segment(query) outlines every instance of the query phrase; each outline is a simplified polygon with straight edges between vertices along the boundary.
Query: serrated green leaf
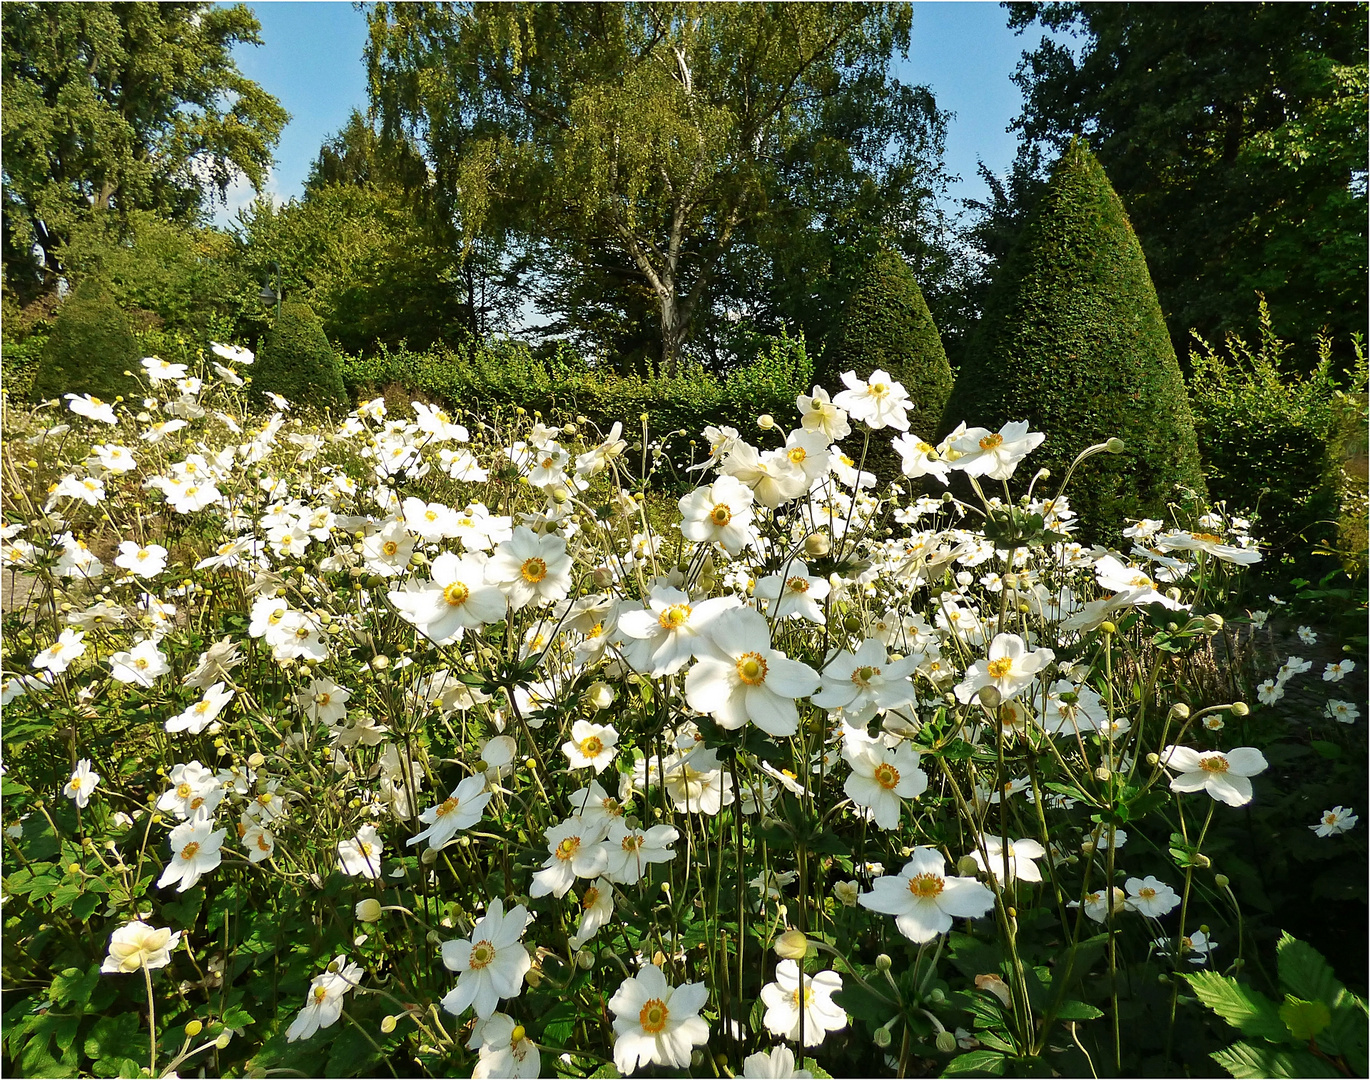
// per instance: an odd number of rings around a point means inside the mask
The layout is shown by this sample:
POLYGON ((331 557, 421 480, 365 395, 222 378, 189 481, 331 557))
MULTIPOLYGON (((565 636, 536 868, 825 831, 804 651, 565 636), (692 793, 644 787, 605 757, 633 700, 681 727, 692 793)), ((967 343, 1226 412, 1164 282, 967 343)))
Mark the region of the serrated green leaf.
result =
POLYGON ((1234 979, 1205 971, 1185 975, 1199 1000, 1248 1037, 1262 1038, 1272 1042, 1280 1043, 1288 1041, 1288 1033, 1274 1003, 1259 992, 1240 985, 1234 979))
POLYGON ((832 1080, 831 1074, 824 1069, 812 1059, 804 1059, 798 1068, 801 1070, 807 1070, 817 1080, 832 1080))
POLYGON ((1323 1001, 1307 1001, 1288 995, 1278 1011, 1280 1017, 1293 1037, 1302 1043, 1314 1038, 1331 1024, 1331 1012, 1323 1001))
POLYGON ((97 1060, 111 1058, 111 1068, 104 1075, 117 1075, 123 1060, 131 1055, 141 1043, 147 1044, 147 1035, 139 1036, 139 1016, 131 1011, 114 1016, 107 1016, 99 1018, 85 1039, 83 1048, 87 1057, 97 1060))
POLYGON ((84 1006, 90 999, 91 994, 99 980, 101 974, 97 965, 85 971, 77 968, 69 968, 54 977, 50 990, 51 999, 57 1006, 74 1003, 84 1006))
POLYGON ((1096 1007, 1077 1000, 1068 1000, 1062 1003, 1056 1014, 1058 1019, 1071 1020, 1087 1020, 1100 1018, 1105 1014, 1096 1007))
POLYGON ((1279 980, 1286 992, 1307 1001, 1321 1000, 1330 1007, 1335 1006, 1346 988, 1336 979, 1330 965, 1313 947, 1285 932, 1278 943, 1277 950, 1279 980))
POLYGON ((989 1051, 977 1050, 952 1058, 943 1071, 942 1076, 963 1076, 980 1074, 994 1076, 1003 1076, 1006 1070, 1006 1058, 1000 1053, 989 1051))
POLYGON ((1291 1080, 1295 1078, 1336 1077, 1341 1075, 1329 1064, 1305 1050, 1244 1043, 1238 1043, 1223 1050, 1214 1052, 1209 1056, 1237 1080, 1291 1080))

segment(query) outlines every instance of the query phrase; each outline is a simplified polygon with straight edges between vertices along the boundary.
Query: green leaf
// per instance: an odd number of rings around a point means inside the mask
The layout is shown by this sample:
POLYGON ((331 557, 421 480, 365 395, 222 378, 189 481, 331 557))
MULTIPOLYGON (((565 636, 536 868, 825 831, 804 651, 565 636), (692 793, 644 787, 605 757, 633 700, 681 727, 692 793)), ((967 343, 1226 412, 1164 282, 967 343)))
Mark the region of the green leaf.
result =
POLYGON ((1006 1070, 1006 1058, 1002 1054, 990 1051, 978 1050, 954 1057, 943 1070, 942 1076, 960 1076, 980 1074, 994 1076, 1003 1076, 1006 1070))
POLYGON ((610 1080, 621 1077, 621 1075, 613 1063, 607 1063, 590 1074, 590 1080, 610 1080))
POLYGON ((1309 744, 1312 749, 1317 753, 1322 756, 1329 759, 1336 759, 1342 757, 1342 749, 1338 744, 1324 740, 1312 740, 1309 744))
POLYGON ((1223 1050, 1213 1052, 1210 1056, 1232 1076, 1241 1080, 1279 1080, 1314 1077, 1336 1077, 1340 1075, 1330 1064, 1308 1052, 1300 1049, 1280 1048, 1243 1043, 1238 1043, 1223 1050))
POLYGON ((804 1059, 798 1069, 809 1071, 816 1080, 832 1080, 831 1074, 824 1069, 812 1059, 804 1059))
POLYGON ((1315 1037, 1331 1024, 1331 1012, 1323 1001, 1307 1001, 1288 995, 1285 1001, 1279 1008, 1278 1013, 1293 1037, 1300 1042, 1306 1042, 1315 1037))
POLYGON ((99 1019, 86 1037, 83 1048, 86 1056, 96 1060, 113 1059, 114 1069, 105 1075, 117 1075, 121 1062, 141 1049, 147 1050, 148 1036, 139 1033, 140 1019, 136 1012, 127 1012, 114 1016, 104 1016, 99 1019))
POLYGON ((1100 1018, 1105 1014, 1096 1007, 1077 1000, 1067 1000, 1062 1003, 1056 1014, 1058 1019, 1071 1020, 1087 1020, 1100 1018))
POLYGON ((1288 993, 1308 1001, 1320 1000, 1334 1007, 1345 990, 1343 984, 1336 979, 1330 965, 1313 947, 1284 932, 1277 947, 1278 972, 1281 985, 1288 993))
POLYGON ((1241 986, 1233 979, 1209 971, 1191 973, 1185 976, 1201 1002, 1247 1036, 1260 1038, 1279 1043, 1288 1042, 1287 1030, 1274 1003, 1257 991, 1241 986))
POLYGON ((50 990, 52 1000, 57 1006, 72 1003, 84 1005, 90 1000, 91 994, 100 978, 100 972, 98 964, 83 972, 77 968, 68 968, 54 978, 50 990))

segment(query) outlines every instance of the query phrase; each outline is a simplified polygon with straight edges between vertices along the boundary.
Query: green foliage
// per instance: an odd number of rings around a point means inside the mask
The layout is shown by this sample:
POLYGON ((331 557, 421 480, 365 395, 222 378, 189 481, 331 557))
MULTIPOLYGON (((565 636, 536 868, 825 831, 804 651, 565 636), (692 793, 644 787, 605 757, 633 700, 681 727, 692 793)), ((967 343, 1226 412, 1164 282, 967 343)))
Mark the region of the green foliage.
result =
MULTIPOLYGON (((888 250, 877 252, 869 261, 860 283, 843 306, 840 329, 825 355, 820 381, 827 385, 837 385, 842 372, 853 370, 864 379, 874 369, 883 369, 903 385, 914 405, 909 414, 910 430, 925 438, 935 430, 952 389, 953 377, 939 334, 914 275, 901 256, 888 250)), ((867 457, 867 468, 887 477, 899 475, 899 457, 880 440, 873 449, 881 452, 879 458, 867 457)), ((856 453, 862 440, 856 439, 856 453)), ((845 450, 853 456, 853 447, 845 450)))
POLYGON ((1166 506, 1184 490, 1203 492, 1204 485, 1186 391, 1139 244, 1102 168, 1081 140, 1075 141, 1055 166, 1050 184, 1001 271, 942 418, 939 434, 944 435, 958 422, 995 429, 1006 422, 1026 419, 1047 437, 1032 466, 1049 468, 1059 484, 1074 458, 1088 446, 1119 436, 1126 444, 1122 454, 1097 454, 1079 468, 1068 495, 1087 539, 1115 538, 1126 516, 1165 517, 1166 506))
POLYGON ((1330 966, 1316 950, 1285 932, 1278 945, 1278 977, 1286 1000, 1278 1006, 1264 995, 1232 978, 1207 971, 1184 975, 1199 1000, 1250 1039, 1260 1039, 1263 1043, 1240 1042, 1210 1055, 1235 1078, 1365 1075, 1367 1068, 1367 1010, 1365 1001, 1351 993, 1334 976, 1330 966))
MULTIPOLYGON (((650 416, 649 439, 656 440, 682 429, 693 435, 712 423, 742 427, 766 411, 780 417, 793 414, 797 396, 812 386, 813 370, 802 340, 781 336, 770 340, 752 363, 721 380, 701 370, 688 370, 677 376, 626 376, 593 368, 567 348, 541 359, 522 343, 503 340, 456 349, 440 348, 425 352, 383 349, 371 358, 342 357, 344 382, 353 396, 369 396, 392 387, 403 392, 406 402, 416 393, 451 408, 496 415, 518 407, 564 421, 583 416, 605 431, 621 420, 634 432, 640 415, 650 416)), ((628 459, 635 467, 640 458, 631 453, 628 459)), ((702 447, 695 457, 702 460, 708 449, 702 447)))
POLYGON ((1261 301, 1258 344, 1253 348, 1237 335, 1229 335, 1222 352, 1196 335, 1197 347, 1191 350, 1191 389, 1196 431, 1210 494, 1236 512, 1258 514, 1257 534, 1278 554, 1305 559, 1318 544, 1326 544, 1335 533, 1338 513, 1337 483, 1343 460, 1329 338, 1318 338, 1319 364, 1307 376, 1296 373, 1286 362, 1291 346, 1276 336, 1269 307, 1261 301))
POLYGON ((106 286, 97 279, 90 279, 76 289, 62 306, 43 352, 41 364, 33 379, 30 395, 39 399, 58 398, 67 393, 88 393, 107 401, 127 392, 132 384, 123 372, 137 369, 142 352, 126 318, 106 286))
POLYGON ((40 368, 47 341, 47 335, 34 335, 16 342, 7 335, 0 347, 0 386, 11 400, 27 400, 30 396, 34 378, 40 368))
POLYGON ((1253 293, 1268 296, 1276 332, 1299 344, 1301 365, 1312 367, 1314 334, 1326 328, 1347 360, 1346 342, 1367 325, 1366 271, 1367 9, 1363 4, 1292 3, 1246 4, 1052 3, 1012 5, 1011 27, 1023 29, 1036 19, 1059 34, 1076 31, 1076 49, 1048 38, 1024 58, 1015 78, 1025 95, 1020 163, 1029 167, 1039 150, 1062 148, 1075 133, 1086 131, 1131 216, 1149 263, 1177 353, 1184 352, 1191 327, 1216 341, 1232 329, 1251 336, 1253 293))
POLYGON ((253 397, 260 401, 267 392, 279 394, 297 407, 337 408, 347 401, 339 358, 328 341, 319 318, 307 305, 292 302, 282 304, 279 318, 268 334, 250 372, 253 397))
POLYGON ((108 210, 122 217, 136 210, 151 210, 169 219, 191 220, 211 189, 223 194, 239 173, 259 188, 271 164, 271 153, 288 116, 277 100, 241 74, 231 54, 237 45, 260 44, 257 21, 246 5, 87 3, 69 4, 8 3, 2 13, 4 184, 3 218, 5 285, 27 299, 32 292, 53 286, 61 265, 58 255, 73 226, 96 211, 108 210), (43 249, 43 266, 36 264, 31 249, 36 242, 43 249))

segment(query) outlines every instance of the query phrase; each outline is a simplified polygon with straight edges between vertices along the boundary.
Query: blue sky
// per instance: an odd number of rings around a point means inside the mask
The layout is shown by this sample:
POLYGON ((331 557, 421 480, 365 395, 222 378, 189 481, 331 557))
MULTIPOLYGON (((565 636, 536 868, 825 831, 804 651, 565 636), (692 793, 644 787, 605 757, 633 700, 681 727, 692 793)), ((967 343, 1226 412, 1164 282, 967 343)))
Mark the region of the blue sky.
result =
MULTIPOLYGON (((1002 175, 1014 156, 1015 137, 1004 130, 1021 108, 1021 97, 1010 77, 1024 48, 1037 45, 1039 30, 1017 36, 1007 29, 1007 14, 997 3, 968 0, 964 2, 915 2, 912 41, 908 61, 897 60, 893 74, 903 82, 930 86, 940 107, 955 113, 948 130, 946 156, 948 170, 962 179, 949 193, 949 200, 983 197, 986 189, 976 174, 977 157, 1002 175)), ((366 81, 361 57, 366 38, 366 17, 348 2, 321 0, 314 2, 250 2, 262 26, 262 47, 239 47, 234 55, 242 72, 279 98, 292 117, 276 151, 277 165, 267 190, 280 200, 301 196, 304 180, 323 140, 343 127, 352 109, 366 107, 366 81)), ((230 192, 230 203, 215 219, 225 225, 253 194, 242 186, 230 192)))

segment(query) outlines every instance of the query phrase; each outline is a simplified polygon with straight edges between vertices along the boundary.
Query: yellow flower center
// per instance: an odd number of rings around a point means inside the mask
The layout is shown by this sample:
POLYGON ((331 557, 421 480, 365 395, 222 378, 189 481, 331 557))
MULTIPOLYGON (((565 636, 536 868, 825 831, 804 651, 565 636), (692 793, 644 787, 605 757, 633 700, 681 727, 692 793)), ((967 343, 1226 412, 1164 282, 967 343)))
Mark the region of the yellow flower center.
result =
POLYGON ((593 758, 602 752, 604 748, 603 741, 597 736, 591 736, 581 741, 580 746, 581 752, 587 757, 593 758))
POLYGON ((265 832, 259 832, 256 839, 256 843, 259 849, 265 852, 269 852, 271 849, 271 845, 268 841, 265 832))
POLYGON ((992 433, 979 440, 979 445, 982 450, 989 451, 996 449, 1003 444, 1003 436, 997 433, 992 433))
POLYGON ((1012 668, 1012 658, 1004 657, 989 661, 987 670, 989 675, 993 678, 997 679, 1002 678, 1008 675, 1012 668))
POLYGON ((562 861, 567 861, 575 857, 582 842, 579 837, 571 836, 564 839, 558 844, 555 850, 555 854, 556 858, 562 861))
POLYGON ((495 959, 496 951, 492 943, 487 940, 482 940, 473 945, 469 959, 469 967, 473 970, 479 970, 489 965, 495 959))
POLYGON ((764 683, 767 671, 767 663, 759 653, 753 652, 743 653, 736 663, 736 668, 741 681, 750 686, 758 686, 764 683))
POLYGON ((871 679, 875 676, 880 674, 881 668, 870 665, 855 669, 851 677, 851 681, 856 684, 864 687, 869 686, 871 679))
POLYGON ((321 1004, 327 996, 328 990, 326 986, 321 985, 314 988, 313 995, 316 1003, 321 1004))
POLYGON ((144 670, 148 668, 149 662, 144 658, 139 657, 135 662, 135 666, 140 670, 144 670))
POLYGON ((201 845, 197 842, 190 842, 180 851, 180 859, 188 861, 194 858, 200 849, 201 845))
POLYGON ((315 695, 314 698, 315 703, 320 706, 327 706, 331 700, 331 694, 326 692, 322 692, 315 695))
POLYGON ((629 834, 622 839, 621 847, 623 851, 630 853, 635 853, 640 849, 644 842, 644 837, 637 834, 629 834))
POLYGON ((448 797, 436 808, 436 817, 442 817, 454 811, 458 807, 459 801, 456 797, 448 797))
POLYGON ((654 998, 649 1000, 642 1008, 639 1015, 639 1023, 645 1033, 651 1035, 659 1034, 665 1028, 669 1014, 667 1007, 663 1001, 654 998))
POLYGON ((1217 754, 1199 759, 1199 765, 1202 770, 1211 773, 1219 774, 1227 772, 1229 768, 1229 764, 1223 756, 1217 754))
POLYGON ((470 590, 464 583, 454 582, 443 588, 443 597, 449 606, 459 606, 465 603, 470 594, 470 590))
POLYGON ((662 629, 673 630, 685 624, 688 620, 692 612, 691 606, 687 604, 674 604, 660 614, 658 621, 662 629))
POLYGON ((732 515, 730 508, 725 504, 718 504, 714 506, 709 515, 710 519, 716 526, 721 527, 727 526, 730 522, 732 515))
POLYGON ((939 895, 944 889, 944 880, 939 876, 932 873, 922 873, 909 880, 908 888, 912 895, 920 899, 931 899, 939 895))
POLYGON ((583 909, 588 910, 597 902, 600 894, 598 888, 591 886, 586 889, 581 901, 583 909))
POLYGON ((1148 886, 1147 886, 1140 889, 1138 894, 1141 899, 1149 900, 1154 898, 1157 895, 1156 890, 1148 886))
POLYGON ((1209 533, 1201 533, 1197 532, 1191 534, 1194 539, 1204 542, 1215 543, 1222 543, 1222 537, 1209 533))
POLYGON ((810 587, 810 584, 806 577, 794 576, 787 580, 787 586, 792 592, 801 593, 807 593, 810 587))
POLYGON ((179 798, 184 799, 189 798, 193 790, 188 783, 183 782, 176 788, 176 793, 179 798))
POLYGON ((888 393, 889 388, 885 383, 879 382, 869 384, 869 393, 875 397, 881 397, 888 393))
POLYGON ((436 511, 430 509, 425 512, 425 517, 427 521, 432 522, 438 520, 438 515, 436 511))
POLYGON ((542 558, 533 557, 524 561, 521 570, 521 574, 525 581, 535 584, 543 580, 547 572, 546 562, 542 558))
POLYGON ((892 790, 899 782, 901 773, 891 764, 882 762, 874 771, 873 777, 881 787, 887 790, 892 790))
POLYGON ((392 540, 384 542, 382 549, 383 554, 388 557, 393 556, 399 551, 399 544, 392 540))
POLYGON ((787 455, 788 459, 795 465, 802 465, 806 459, 808 453, 803 446, 796 446, 789 451, 787 455))

